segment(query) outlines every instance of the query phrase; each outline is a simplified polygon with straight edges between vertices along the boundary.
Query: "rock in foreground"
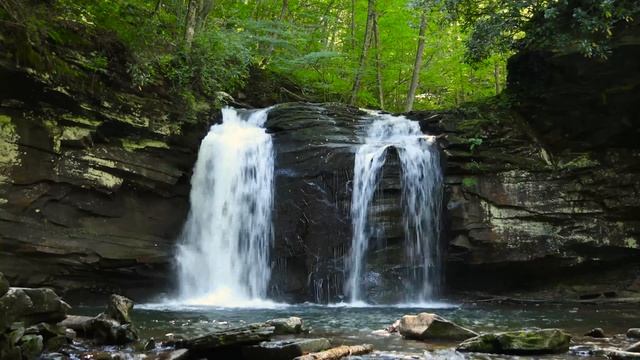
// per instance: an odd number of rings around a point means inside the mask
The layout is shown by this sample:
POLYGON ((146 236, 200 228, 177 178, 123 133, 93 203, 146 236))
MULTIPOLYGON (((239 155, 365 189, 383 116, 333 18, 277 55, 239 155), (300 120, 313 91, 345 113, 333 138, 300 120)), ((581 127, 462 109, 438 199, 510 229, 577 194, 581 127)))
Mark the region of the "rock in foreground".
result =
POLYGON ((403 316, 397 328, 402 336, 408 339, 425 340, 463 340, 478 336, 478 334, 470 330, 456 324, 435 314, 427 313, 421 313, 417 315, 407 315, 403 316))
POLYGON ((258 344, 264 341, 268 341, 274 334, 275 328, 266 324, 257 323, 239 327, 216 331, 210 333, 205 335, 189 339, 179 341, 175 344, 179 348, 184 348, 197 353, 205 353, 219 349, 237 346, 250 345, 258 344))
POLYGON ((631 328, 627 330, 626 335, 627 337, 635 339, 640 339, 640 328, 631 328))
POLYGON ((331 347, 329 340, 322 338, 316 339, 296 339, 268 342, 263 342, 258 345, 245 347, 242 352, 243 356, 247 359, 252 360, 289 360, 305 354, 323 351, 331 347))
POLYGON ((274 334, 276 335, 299 334, 305 331, 304 326, 303 320, 298 317, 291 317, 287 318, 280 318, 269 320, 265 324, 275 327, 274 334))
POLYGON ((568 351, 571 337, 563 331, 558 329, 543 329, 539 330, 531 330, 513 331, 498 333, 485 334, 466 340, 457 347, 457 351, 517 355, 526 355, 547 354, 562 353, 568 351))

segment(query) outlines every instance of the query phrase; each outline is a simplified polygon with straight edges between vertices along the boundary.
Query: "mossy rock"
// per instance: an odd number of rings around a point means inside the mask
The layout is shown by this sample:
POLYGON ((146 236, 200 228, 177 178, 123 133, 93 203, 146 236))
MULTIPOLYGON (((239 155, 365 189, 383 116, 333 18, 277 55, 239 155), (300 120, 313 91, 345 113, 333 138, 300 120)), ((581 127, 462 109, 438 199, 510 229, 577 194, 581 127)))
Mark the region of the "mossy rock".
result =
POLYGON ((43 337, 39 335, 24 335, 20 340, 19 344, 22 351, 22 355, 24 359, 34 359, 38 357, 42 352, 44 348, 43 337))
POLYGON ((568 352, 571 336, 559 329, 543 329, 541 330, 527 330, 485 334, 466 340, 457 347, 457 351, 466 352, 490 353, 499 354, 522 355, 550 354, 568 352))

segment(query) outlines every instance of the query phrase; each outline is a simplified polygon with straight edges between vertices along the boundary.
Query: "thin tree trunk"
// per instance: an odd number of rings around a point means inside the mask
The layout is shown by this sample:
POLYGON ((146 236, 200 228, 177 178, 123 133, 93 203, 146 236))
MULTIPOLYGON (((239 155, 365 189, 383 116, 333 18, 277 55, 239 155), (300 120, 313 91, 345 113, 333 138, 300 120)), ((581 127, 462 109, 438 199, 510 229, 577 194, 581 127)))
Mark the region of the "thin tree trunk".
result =
POLYGON ((373 35, 375 43, 376 55, 376 75, 378 94, 380 110, 385 108, 384 102, 383 81, 382 74, 380 52, 381 54, 379 34, 378 20, 378 16, 377 12, 374 12, 373 19, 373 35))
POLYGON ((364 40, 359 62, 359 66, 357 71, 352 90, 350 101, 350 105, 355 105, 357 99, 357 95, 359 91, 361 84, 362 77, 366 66, 366 62, 371 41, 371 31, 373 20, 373 15, 375 7, 375 0, 368 0, 368 11, 367 24, 366 24, 364 40))
POLYGON ((495 90, 497 96, 499 94, 501 90, 500 77, 500 68, 498 63, 496 62, 494 65, 494 70, 495 90))
POLYGON ((154 15, 158 13, 162 5, 162 0, 157 0, 153 13, 154 15))
POLYGON ((283 0, 282 5, 281 11, 280 13, 279 20, 283 20, 289 10, 288 9, 289 5, 288 4, 288 0, 283 0))
POLYGON ((421 16, 420 28, 419 32, 418 45, 411 83, 409 89, 405 105, 405 112, 408 112, 412 110, 416 93, 418 86, 419 80, 420 70, 422 66, 423 56, 425 44, 425 35, 427 22, 426 15, 424 12, 421 16))
POLYGON ((199 0, 199 6, 198 10, 197 17, 196 31, 200 31, 203 30, 207 18, 213 7, 213 0, 199 0))
POLYGON ((352 0, 351 3, 351 15, 350 34, 351 50, 355 50, 356 45, 355 34, 355 30, 356 24, 355 20, 356 0, 352 0))
POLYGON ((197 19, 197 14, 199 7, 198 0, 189 0, 185 24, 185 29, 184 42, 186 51, 190 50, 192 45, 195 34, 197 19))

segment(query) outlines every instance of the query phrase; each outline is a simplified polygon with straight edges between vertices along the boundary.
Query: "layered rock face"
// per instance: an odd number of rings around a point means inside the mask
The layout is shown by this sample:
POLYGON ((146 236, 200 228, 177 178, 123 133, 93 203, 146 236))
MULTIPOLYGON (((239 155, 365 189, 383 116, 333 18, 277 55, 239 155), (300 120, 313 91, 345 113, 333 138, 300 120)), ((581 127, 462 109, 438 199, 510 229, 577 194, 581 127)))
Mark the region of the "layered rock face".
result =
MULTIPOLYGON (((275 203, 274 218, 275 244, 271 257, 273 261, 271 295, 289 301, 302 301, 331 302, 344 300, 344 281, 347 275, 346 262, 350 251, 352 235, 351 207, 355 153, 363 141, 372 118, 365 112, 355 108, 337 104, 313 104, 292 103, 279 105, 270 112, 266 125, 268 132, 272 133, 276 155, 275 203)), ((380 182, 369 210, 370 223, 375 226, 367 254, 364 287, 369 301, 388 303, 403 301, 408 284, 406 257, 402 216, 400 167, 396 151, 392 149, 388 151, 380 182)))
POLYGON ((187 212, 190 173, 200 139, 207 127, 179 120, 179 108, 162 94, 135 91, 121 84, 122 73, 93 74, 84 67, 85 54, 71 49, 60 49, 58 54, 77 75, 77 83, 64 86, 38 70, 15 67, 10 59, 0 61, 0 83, 9 85, 0 88, 0 268, 12 283, 24 286, 49 286, 70 291, 124 292, 130 295, 148 295, 171 286, 171 260, 174 244, 187 212))
POLYGON ((638 296, 640 242, 638 237, 640 226, 640 147, 637 138, 640 126, 637 102, 640 97, 640 65, 635 60, 640 49, 640 28, 635 24, 619 30, 608 60, 588 59, 577 53, 525 50, 510 60, 508 93, 513 106, 509 112, 493 111, 491 107, 454 114, 441 114, 439 123, 448 135, 448 180, 450 225, 449 284, 459 289, 512 290, 537 288, 553 291, 562 298, 577 298, 638 296), (556 288, 560 284, 570 285, 556 288))

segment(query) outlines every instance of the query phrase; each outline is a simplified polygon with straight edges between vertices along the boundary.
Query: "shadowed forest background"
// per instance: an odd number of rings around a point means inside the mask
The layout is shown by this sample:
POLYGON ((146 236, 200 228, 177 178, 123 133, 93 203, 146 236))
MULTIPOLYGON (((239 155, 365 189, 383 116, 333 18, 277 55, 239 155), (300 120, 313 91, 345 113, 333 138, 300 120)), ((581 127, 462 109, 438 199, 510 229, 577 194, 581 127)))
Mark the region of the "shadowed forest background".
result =
POLYGON ((56 60, 56 47, 91 42, 96 46, 90 57, 82 59, 85 67, 97 74, 123 69, 137 90, 166 87, 190 108, 197 107, 201 97, 212 97, 221 90, 243 101, 255 87, 268 90, 275 100, 334 101, 393 111, 450 108, 465 102, 481 100, 500 93, 506 82, 506 59, 517 49, 543 46, 560 52, 577 49, 587 57, 607 58, 609 40, 616 25, 632 21, 640 6, 636 1, 566 0, 559 1, 525 0, 420 0, 350 0, 282 0, 229 1, 221 0, 80 0, 34 1, 2 0, 0 10, 4 41, 14 47, 15 61, 25 67, 50 68, 52 77, 73 78, 72 70, 56 60), (115 57, 114 39, 128 51, 124 59, 115 57))

